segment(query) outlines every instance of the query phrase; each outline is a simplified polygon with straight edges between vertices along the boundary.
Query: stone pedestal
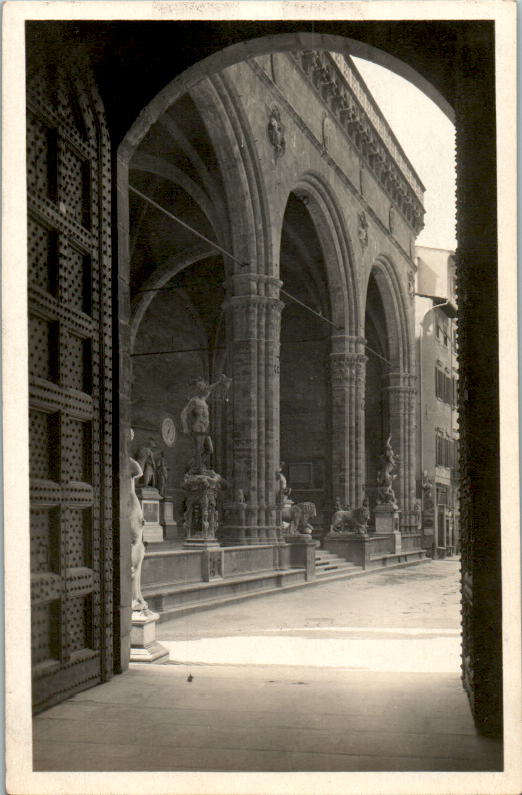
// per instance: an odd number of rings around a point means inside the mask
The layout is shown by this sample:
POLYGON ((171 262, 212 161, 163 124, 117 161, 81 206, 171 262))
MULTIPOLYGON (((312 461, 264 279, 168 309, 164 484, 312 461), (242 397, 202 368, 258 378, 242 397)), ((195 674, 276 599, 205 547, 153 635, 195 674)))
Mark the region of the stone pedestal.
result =
POLYGON ((397 553, 401 552, 401 537, 399 520, 400 512, 391 502, 386 504, 377 504, 375 508, 375 533, 377 536, 381 535, 393 535, 394 539, 394 552, 397 553))
POLYGON ((178 530, 177 523, 174 518, 174 509, 172 497, 167 493, 160 505, 160 521, 163 527, 165 540, 170 540, 178 537, 178 530))
POLYGON ((163 499, 156 488, 146 486, 136 487, 136 493, 140 501, 142 509, 144 522, 143 541, 146 543, 161 543, 164 539, 164 533, 163 528, 160 522, 160 505, 163 499))
POLYGON ((169 652, 156 639, 156 624, 159 619, 159 615, 149 610, 145 610, 132 613, 131 632, 131 651, 130 658, 131 662, 150 663, 160 664, 168 661, 169 657, 169 652))
POLYGON ((188 549, 201 548, 207 549, 220 546, 216 536, 218 527, 217 497, 218 491, 223 481, 220 475, 211 470, 202 470, 198 472, 188 472, 185 476, 183 483, 183 488, 186 494, 186 507, 184 524, 185 530, 185 541, 183 547, 188 549))
POLYGON ((315 568, 315 555, 316 545, 310 535, 306 534, 285 535, 285 540, 289 547, 289 560, 292 567, 305 568, 305 581, 312 581, 316 579, 315 568))

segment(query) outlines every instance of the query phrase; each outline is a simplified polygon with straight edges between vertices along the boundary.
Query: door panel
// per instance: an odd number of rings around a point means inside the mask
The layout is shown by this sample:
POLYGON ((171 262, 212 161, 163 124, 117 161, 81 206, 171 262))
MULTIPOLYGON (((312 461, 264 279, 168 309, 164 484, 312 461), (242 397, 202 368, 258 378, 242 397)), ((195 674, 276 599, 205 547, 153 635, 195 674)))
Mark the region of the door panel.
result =
POLYGON ((28 68, 27 152, 29 361, 31 520, 31 590, 33 701, 36 711, 110 677, 112 670, 112 620, 111 325, 110 203, 110 167, 109 144, 102 109, 88 70, 64 63, 56 70, 28 68))

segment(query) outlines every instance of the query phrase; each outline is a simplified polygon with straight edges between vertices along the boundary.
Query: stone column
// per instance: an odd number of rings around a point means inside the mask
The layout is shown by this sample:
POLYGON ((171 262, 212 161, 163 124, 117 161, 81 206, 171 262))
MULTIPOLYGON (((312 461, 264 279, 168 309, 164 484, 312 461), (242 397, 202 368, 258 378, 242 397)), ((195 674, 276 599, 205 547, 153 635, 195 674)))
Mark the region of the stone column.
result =
POLYGON ((332 352, 330 356, 331 413, 332 489, 334 500, 337 496, 343 506, 348 504, 353 508, 358 507, 362 504, 365 478, 364 467, 365 411, 364 407, 365 387, 366 357, 364 353, 364 342, 362 338, 335 334, 332 338, 332 352))
POLYGON ((230 294, 224 305, 227 317, 228 332, 227 337, 232 365, 233 391, 232 422, 230 437, 227 441, 227 459, 232 462, 228 476, 231 500, 227 504, 227 515, 224 522, 223 537, 226 542, 253 544, 275 542, 277 533, 276 514, 276 469, 279 462, 279 366, 280 318, 283 305, 279 299, 280 281, 273 277, 250 273, 234 275, 227 285, 230 294), (240 492, 245 496, 246 504, 237 499, 240 492))
POLYGON ((407 533, 412 533, 416 532, 417 523, 415 513, 415 434, 416 423, 415 412, 416 381, 415 376, 408 373, 390 373, 385 378, 384 392, 387 393, 389 410, 389 429, 392 436, 392 447, 399 457, 397 478, 394 482, 393 486, 401 514, 401 531, 407 533))

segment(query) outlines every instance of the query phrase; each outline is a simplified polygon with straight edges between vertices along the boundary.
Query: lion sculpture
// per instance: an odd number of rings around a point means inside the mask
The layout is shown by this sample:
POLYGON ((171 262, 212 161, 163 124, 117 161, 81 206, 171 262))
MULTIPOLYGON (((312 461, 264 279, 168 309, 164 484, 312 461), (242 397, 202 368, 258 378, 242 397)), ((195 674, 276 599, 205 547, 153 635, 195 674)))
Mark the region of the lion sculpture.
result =
POLYGON ((330 527, 330 533, 337 532, 345 528, 349 531, 353 531, 357 532, 361 535, 366 535, 370 516, 368 504, 365 501, 362 506, 354 509, 336 511, 333 516, 330 527))
POLYGON ((316 507, 314 503, 310 502, 294 503, 290 510, 290 522, 288 530, 290 535, 303 534, 311 534, 314 528, 310 525, 309 520, 316 517, 316 507))

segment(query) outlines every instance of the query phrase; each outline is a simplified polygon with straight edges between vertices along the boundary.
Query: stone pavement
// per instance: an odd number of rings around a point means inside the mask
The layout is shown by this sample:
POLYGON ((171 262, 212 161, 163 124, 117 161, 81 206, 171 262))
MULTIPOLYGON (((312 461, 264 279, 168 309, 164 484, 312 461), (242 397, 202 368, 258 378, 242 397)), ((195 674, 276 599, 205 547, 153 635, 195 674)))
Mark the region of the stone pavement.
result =
POLYGON ((34 770, 135 771, 478 771, 502 769, 501 744, 476 735, 458 671, 458 560, 452 558, 402 570, 382 571, 356 581, 327 583, 314 588, 260 598, 162 623, 159 638, 170 647, 172 664, 161 666, 133 665, 128 673, 80 694, 36 717, 34 724, 34 770))

